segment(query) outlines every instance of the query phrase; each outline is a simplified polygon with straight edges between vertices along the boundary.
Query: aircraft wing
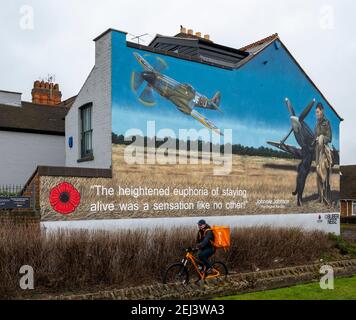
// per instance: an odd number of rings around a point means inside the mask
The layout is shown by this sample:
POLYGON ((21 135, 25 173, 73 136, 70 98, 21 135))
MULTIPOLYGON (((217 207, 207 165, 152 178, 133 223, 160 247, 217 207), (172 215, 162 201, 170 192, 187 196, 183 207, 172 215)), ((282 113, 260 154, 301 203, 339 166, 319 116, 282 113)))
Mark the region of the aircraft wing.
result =
POLYGON ((302 150, 299 148, 279 142, 270 142, 269 140, 268 144, 281 150, 290 154, 299 159, 302 159, 302 150))
MULTIPOLYGON (((281 150, 290 154, 299 159, 302 159, 302 152, 300 148, 297 148, 293 146, 287 145, 283 143, 279 142, 267 142, 268 144, 281 150)), ((340 156, 339 151, 334 148, 334 146, 333 145, 332 151, 333 155, 333 159, 334 165, 339 165, 340 163, 340 156)), ((313 157, 313 160, 315 160, 315 154, 313 157)))
POLYGON ((197 120, 206 127, 218 134, 222 136, 223 136, 223 134, 219 128, 214 125, 216 124, 213 123, 204 116, 195 110, 192 110, 191 115, 193 118, 197 120))

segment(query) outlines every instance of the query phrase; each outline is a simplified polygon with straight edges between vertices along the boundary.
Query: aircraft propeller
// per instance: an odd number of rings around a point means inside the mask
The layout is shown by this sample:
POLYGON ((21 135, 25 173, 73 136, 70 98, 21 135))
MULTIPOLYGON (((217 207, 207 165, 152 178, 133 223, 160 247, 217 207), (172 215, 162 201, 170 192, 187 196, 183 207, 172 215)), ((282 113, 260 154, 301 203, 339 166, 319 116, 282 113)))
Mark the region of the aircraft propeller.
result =
POLYGON ((307 116, 308 116, 314 105, 316 101, 314 98, 311 103, 307 106, 300 116, 299 119, 300 122, 304 121, 307 116))
POLYGON ((160 73, 161 73, 168 69, 168 65, 162 58, 158 57, 156 57, 156 61, 153 64, 153 66, 155 70, 156 71, 160 73))
POLYGON ((291 116, 296 116, 294 109, 289 99, 287 98, 286 98, 285 102, 286 100, 287 107, 291 116))
MULTIPOLYGON (((152 88, 148 85, 143 89, 141 93, 139 93, 141 87, 145 80, 142 74, 142 72, 135 72, 135 71, 132 73, 131 84, 133 92, 138 95, 138 98, 140 102, 147 106, 153 106, 157 103, 156 102, 154 98, 154 92, 152 88)), ((153 64, 154 71, 161 73, 161 72, 165 71, 168 67, 167 63, 161 58, 156 56, 156 60, 153 64)))
POLYGON ((153 89, 148 85, 147 85, 140 95, 139 100, 143 103, 149 106, 154 106, 156 103, 154 99, 153 93, 153 89))
POLYGON ((133 72, 132 75, 132 88, 135 93, 136 93, 139 88, 140 88, 144 81, 143 77, 142 77, 141 73, 135 72, 133 72))

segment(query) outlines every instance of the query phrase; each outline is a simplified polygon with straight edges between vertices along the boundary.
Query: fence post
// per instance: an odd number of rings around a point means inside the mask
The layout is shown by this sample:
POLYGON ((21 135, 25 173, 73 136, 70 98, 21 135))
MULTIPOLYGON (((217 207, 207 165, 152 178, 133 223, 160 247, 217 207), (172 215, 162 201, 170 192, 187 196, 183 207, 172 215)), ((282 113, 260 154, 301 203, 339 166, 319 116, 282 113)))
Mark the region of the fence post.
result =
POLYGON ((33 211, 37 214, 36 201, 36 186, 34 182, 32 185, 32 207, 33 211))
POLYGON ((24 187, 23 185, 17 184, 0 184, 0 195, 9 197, 16 196, 14 197, 21 195, 21 192, 24 187))

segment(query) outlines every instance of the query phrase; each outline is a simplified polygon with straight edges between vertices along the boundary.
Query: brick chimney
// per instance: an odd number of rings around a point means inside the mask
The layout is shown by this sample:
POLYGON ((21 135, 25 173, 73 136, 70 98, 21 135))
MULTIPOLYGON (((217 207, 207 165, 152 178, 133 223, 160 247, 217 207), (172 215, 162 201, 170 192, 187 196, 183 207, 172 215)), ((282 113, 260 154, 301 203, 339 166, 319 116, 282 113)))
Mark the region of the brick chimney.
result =
POLYGON ((193 29, 188 29, 184 27, 181 27, 180 31, 181 32, 174 36, 177 37, 186 38, 203 39, 206 41, 212 42, 214 41, 211 41, 210 36, 209 34, 205 34, 203 37, 203 34, 200 32, 196 32, 195 34, 193 29))
POLYGON ((34 86, 32 90, 32 103, 46 105, 50 105, 54 106, 60 103, 61 103, 62 95, 61 91, 59 89, 59 85, 57 84, 37 80, 37 81, 34 82, 34 86))

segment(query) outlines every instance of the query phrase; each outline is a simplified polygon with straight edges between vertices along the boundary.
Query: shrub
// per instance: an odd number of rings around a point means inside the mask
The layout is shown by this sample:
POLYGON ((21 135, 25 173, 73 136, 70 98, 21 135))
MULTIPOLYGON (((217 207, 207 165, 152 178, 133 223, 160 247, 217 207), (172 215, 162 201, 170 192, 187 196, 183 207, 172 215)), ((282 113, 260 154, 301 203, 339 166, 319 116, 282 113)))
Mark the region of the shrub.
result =
MULTIPOLYGON (((176 228, 169 230, 144 230, 111 232, 97 231, 93 232, 85 231, 61 231, 54 233, 41 233, 35 228, 29 228, 10 226, 0 226, 0 298, 11 298, 27 294, 20 290, 19 285, 20 274, 19 270, 22 265, 29 265, 33 267, 35 272, 35 291, 30 294, 51 292, 92 291, 96 288, 125 287, 156 283, 161 281, 163 272, 169 264, 180 261, 184 254, 182 249, 194 245, 197 230, 176 228)), ((303 264, 313 262, 329 252, 334 246, 334 242, 325 234, 318 232, 306 232, 296 229, 249 228, 232 230, 232 247, 227 252, 219 251, 216 258, 225 261, 230 270, 241 272, 255 270, 303 264)))
POLYGON ((330 234, 329 237, 335 244, 335 248, 337 248, 342 255, 347 255, 356 256, 356 246, 351 244, 340 236, 337 236, 333 234, 330 234))

